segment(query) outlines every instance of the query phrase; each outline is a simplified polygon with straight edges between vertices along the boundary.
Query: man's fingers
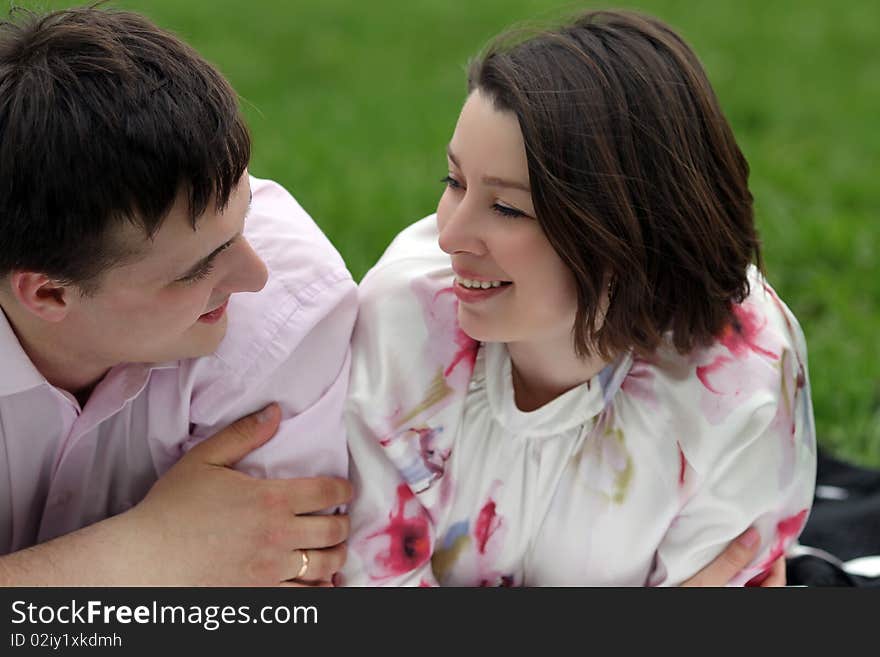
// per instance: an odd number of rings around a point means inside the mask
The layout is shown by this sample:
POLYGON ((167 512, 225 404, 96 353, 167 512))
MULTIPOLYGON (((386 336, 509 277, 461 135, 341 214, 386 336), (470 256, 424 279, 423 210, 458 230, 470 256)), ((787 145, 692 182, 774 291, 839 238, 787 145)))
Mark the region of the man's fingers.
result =
POLYGON ((280 423, 281 413, 277 404, 273 403, 253 414, 243 417, 216 434, 210 437, 192 449, 189 453, 201 461, 216 466, 232 466, 252 451, 269 440, 275 433, 280 423))
POLYGON ((767 578, 761 583, 761 587, 782 587, 786 586, 786 566, 785 557, 781 555, 774 563, 767 578))
POLYGON ((328 548, 321 549, 295 550, 293 560, 296 571, 291 575, 291 579, 301 583, 312 585, 331 581, 333 575, 343 567, 347 553, 347 549, 345 543, 328 548), (304 551, 308 560, 304 563, 301 555, 304 551))
POLYGON ((313 516, 298 516, 292 519, 287 545, 296 546, 308 545, 314 548, 329 548, 344 542, 348 538, 351 524, 347 515, 315 515, 313 516))
POLYGON ((733 578, 737 574, 750 563, 756 554, 760 543, 760 536, 756 529, 750 528, 736 539, 711 563, 693 577, 682 584, 682 586, 689 587, 701 586, 706 587, 719 587, 727 585, 733 578))
POLYGON ((328 588, 334 587, 334 584, 330 581, 324 581, 312 583, 305 583, 294 580, 290 581, 284 581, 279 584, 280 587, 309 588, 315 588, 319 587, 328 588))
POLYGON ((284 483, 291 502, 291 511, 295 514, 308 514, 330 509, 346 504, 352 499, 352 488, 350 483, 344 479, 332 477, 313 477, 289 480, 284 483))

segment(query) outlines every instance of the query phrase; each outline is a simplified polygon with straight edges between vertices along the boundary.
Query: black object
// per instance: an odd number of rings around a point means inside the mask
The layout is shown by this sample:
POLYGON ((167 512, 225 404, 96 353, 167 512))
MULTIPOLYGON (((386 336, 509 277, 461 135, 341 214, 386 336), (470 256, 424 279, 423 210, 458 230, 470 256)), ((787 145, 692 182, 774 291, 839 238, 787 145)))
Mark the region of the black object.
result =
POLYGON ((847 572, 845 562, 857 558, 877 555, 880 559, 880 470, 857 466, 834 457, 820 448, 817 457, 817 485, 813 508, 798 543, 807 548, 804 555, 788 557, 786 573, 788 585, 880 587, 880 577, 862 577, 847 572))

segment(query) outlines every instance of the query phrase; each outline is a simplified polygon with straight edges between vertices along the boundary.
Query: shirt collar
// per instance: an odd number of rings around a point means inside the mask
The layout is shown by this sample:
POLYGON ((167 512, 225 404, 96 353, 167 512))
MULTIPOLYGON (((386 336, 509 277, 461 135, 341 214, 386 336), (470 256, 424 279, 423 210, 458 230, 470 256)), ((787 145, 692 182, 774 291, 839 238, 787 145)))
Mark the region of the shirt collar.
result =
POLYGON ((2 374, 0 374, 0 397, 15 394, 48 383, 43 375, 38 371, 24 351, 5 314, 0 307, 0 363, 2 363, 2 374))
MULTIPOLYGON (((1 307, 0 309, 0 365, 0 396, 6 396, 18 393, 43 385, 51 385, 34 365, 22 347, 1 307)), ((163 363, 135 364, 123 364, 112 369, 117 370, 125 370, 133 368, 134 372, 129 375, 129 379, 141 379, 145 382, 150 370, 168 369, 178 367, 180 361, 168 361, 163 363)))

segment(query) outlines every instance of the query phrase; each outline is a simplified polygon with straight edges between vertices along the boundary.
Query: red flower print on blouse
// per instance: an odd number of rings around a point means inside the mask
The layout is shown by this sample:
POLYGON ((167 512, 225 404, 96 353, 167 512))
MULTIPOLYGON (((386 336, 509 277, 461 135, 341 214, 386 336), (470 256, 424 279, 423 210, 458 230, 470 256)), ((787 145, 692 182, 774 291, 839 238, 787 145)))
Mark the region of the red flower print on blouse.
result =
POLYGON ((784 518, 777 523, 775 542, 768 557, 758 567, 760 574, 750 579, 746 586, 759 586, 769 574, 774 563, 778 558, 785 554, 786 549, 795 541, 800 534, 807 519, 808 509, 804 509, 794 515, 784 518))
POLYGON ((772 330, 767 329, 768 319, 760 313, 757 307, 747 302, 733 307, 733 320, 724 330, 713 347, 699 354, 710 362, 696 367, 696 374, 704 389, 701 401, 701 408, 705 416, 711 423, 716 424, 724 420, 734 408, 748 400, 756 389, 772 389, 779 386, 778 362, 780 358, 781 346, 779 339, 772 330))
POLYGON ((396 493, 396 509, 389 514, 390 522, 385 528, 368 536, 365 540, 371 542, 380 538, 385 545, 374 555, 373 562, 376 569, 370 574, 375 580, 404 574, 423 566, 431 558, 431 544, 430 529, 427 514, 407 484, 403 483, 398 486, 396 493))
POLYGON ((485 554, 486 550, 486 546, 490 538, 501 525, 501 518, 497 515, 495 502, 490 498, 482 508, 479 513, 475 524, 474 531, 478 549, 480 553, 485 554))
POLYGON ((470 380, 480 343, 467 335, 460 327, 458 321, 458 301, 453 292, 453 287, 446 285, 438 289, 436 280, 424 278, 413 282, 412 289, 422 306, 424 320, 428 335, 426 346, 430 362, 438 365, 448 385, 454 390, 464 388, 470 380))

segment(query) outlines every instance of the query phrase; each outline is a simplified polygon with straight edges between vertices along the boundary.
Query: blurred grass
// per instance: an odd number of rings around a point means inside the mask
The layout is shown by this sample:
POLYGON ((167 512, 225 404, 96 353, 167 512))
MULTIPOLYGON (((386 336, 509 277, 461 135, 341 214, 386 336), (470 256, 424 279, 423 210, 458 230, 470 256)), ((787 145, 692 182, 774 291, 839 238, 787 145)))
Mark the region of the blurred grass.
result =
MULTIPOLYGON (((709 3, 668 0, 645 0, 625 5, 662 17, 681 32, 701 57, 752 168, 751 183, 769 278, 800 320, 808 340, 815 415, 820 441, 840 455, 865 464, 880 465, 880 277, 876 258, 880 247, 880 131, 876 126, 880 100, 880 4, 876 0, 826 1, 721 0, 709 3)), ((429 0, 323 1, 121 0, 114 5, 141 11, 187 40, 223 71, 241 95, 255 143, 252 173, 280 181, 291 190, 334 242, 359 279, 401 227, 434 210, 445 168, 443 153, 464 95, 464 65, 491 35, 514 22, 565 15, 581 8, 607 6, 532 0, 486 0, 438 2, 429 0)), ((56 8, 77 3, 27 0, 17 4, 39 8, 56 8)))

